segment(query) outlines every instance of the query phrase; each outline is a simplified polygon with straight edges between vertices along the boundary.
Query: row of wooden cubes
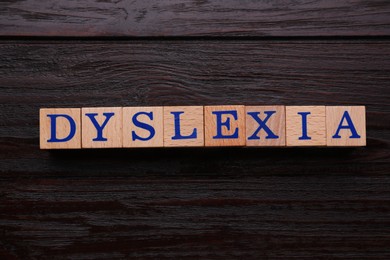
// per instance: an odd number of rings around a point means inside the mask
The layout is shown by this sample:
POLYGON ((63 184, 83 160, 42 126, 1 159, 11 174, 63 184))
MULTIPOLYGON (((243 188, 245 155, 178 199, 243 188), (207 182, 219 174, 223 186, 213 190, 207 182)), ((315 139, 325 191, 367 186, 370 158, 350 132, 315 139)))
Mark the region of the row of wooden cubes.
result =
POLYGON ((227 106, 176 106, 154 107, 108 107, 86 108, 44 108, 40 110, 40 149, 116 148, 127 147, 188 147, 251 146, 366 146, 365 106, 255 106, 229 105, 227 106))

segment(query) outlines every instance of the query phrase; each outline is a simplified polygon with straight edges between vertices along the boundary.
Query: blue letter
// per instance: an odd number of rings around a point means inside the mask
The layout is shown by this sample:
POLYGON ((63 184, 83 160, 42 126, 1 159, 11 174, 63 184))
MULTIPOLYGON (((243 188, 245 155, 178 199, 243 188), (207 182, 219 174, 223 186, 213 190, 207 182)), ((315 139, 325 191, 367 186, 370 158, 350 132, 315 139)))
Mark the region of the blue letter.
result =
POLYGON ((90 113, 84 114, 90 118, 97 131, 97 137, 92 140, 95 141, 107 141, 107 138, 104 138, 103 135, 103 130, 106 125, 111 117, 115 114, 111 112, 112 113, 103 113, 103 114, 106 118, 102 125, 99 125, 99 124, 95 118, 98 114, 96 113, 90 113))
POLYGON ((48 114, 50 115, 46 115, 50 118, 51 122, 51 135, 50 139, 47 140, 47 142, 66 142, 70 140, 74 137, 76 130, 76 126, 75 122, 71 116, 64 114, 48 114), (56 136, 56 118, 58 117, 62 117, 66 118, 69 122, 70 126, 70 132, 68 136, 62 139, 58 139, 56 136))
POLYGON ((172 140, 185 139, 196 139, 197 137, 197 130, 198 129, 194 128, 192 134, 187 136, 182 136, 180 132, 180 114, 181 114, 185 113, 182 111, 178 111, 176 112, 172 112, 170 113, 174 115, 175 134, 172 138, 172 140))
POLYGON ((222 115, 225 114, 229 114, 233 116, 234 120, 237 120, 237 112, 236 110, 233 110, 229 111, 215 111, 211 113, 216 115, 216 122, 217 132, 216 136, 212 137, 215 139, 231 139, 238 138, 238 129, 237 127, 232 135, 223 135, 222 132, 222 127, 225 126, 229 132, 230 130, 230 119, 231 118, 227 117, 226 121, 222 122, 222 115))
POLYGON ((307 115, 312 114, 309 112, 298 112, 299 116, 300 114, 302 118, 302 136, 297 139, 301 140, 311 140, 311 137, 307 136, 307 115))
POLYGON ((350 130, 352 134, 350 137, 351 138, 360 138, 360 137, 357 132, 353 124, 349 114, 347 111, 345 111, 338 127, 334 136, 331 137, 334 138, 341 138, 340 134, 339 136, 339 131, 342 129, 350 129, 350 130), (347 125, 343 126, 343 124, 344 119, 347 121, 347 125))
POLYGON ((259 112, 248 112, 247 114, 253 117, 255 120, 259 125, 259 126, 255 132, 249 138, 248 136, 248 140, 251 140, 260 139, 260 137, 256 135, 261 131, 259 130, 263 129, 267 134, 266 139, 278 139, 279 137, 280 136, 275 135, 266 124, 266 123, 273 114, 277 112, 275 111, 265 111, 266 116, 264 120, 262 120, 257 116, 261 113, 259 112))
POLYGON ((132 121, 134 125, 140 128, 142 128, 149 131, 150 133, 150 135, 149 136, 145 138, 139 136, 134 132, 136 131, 132 131, 132 139, 133 141, 138 140, 145 141, 149 140, 153 138, 155 134, 155 130, 151 125, 138 121, 137 118, 140 115, 144 115, 148 116, 152 121, 153 119, 153 112, 148 112, 150 113, 144 112, 138 112, 133 116, 132 121))

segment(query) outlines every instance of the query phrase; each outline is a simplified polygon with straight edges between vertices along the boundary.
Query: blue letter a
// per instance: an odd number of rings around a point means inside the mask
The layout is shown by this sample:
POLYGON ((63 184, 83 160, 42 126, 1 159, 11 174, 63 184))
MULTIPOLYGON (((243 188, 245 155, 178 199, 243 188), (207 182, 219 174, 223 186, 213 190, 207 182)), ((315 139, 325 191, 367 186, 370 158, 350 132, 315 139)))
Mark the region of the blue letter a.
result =
POLYGON ((332 138, 341 138, 341 136, 339 134, 340 130, 343 129, 348 129, 350 130, 352 134, 349 138, 360 138, 352 121, 348 112, 346 111, 345 111, 338 127, 336 131, 335 135, 332 136, 332 138), (343 125, 344 119, 347 121, 347 125, 343 125))

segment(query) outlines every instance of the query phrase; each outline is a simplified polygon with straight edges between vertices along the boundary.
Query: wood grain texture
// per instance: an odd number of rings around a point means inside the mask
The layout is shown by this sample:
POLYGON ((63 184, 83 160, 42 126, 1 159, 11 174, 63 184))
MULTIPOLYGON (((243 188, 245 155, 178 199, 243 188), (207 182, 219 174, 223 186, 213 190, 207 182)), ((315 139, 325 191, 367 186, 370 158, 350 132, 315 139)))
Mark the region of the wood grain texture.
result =
POLYGON ((3 42, 0 48, 0 259, 27 259, 90 258, 197 259, 202 258, 225 259, 239 258, 252 259, 266 258, 293 259, 388 259, 390 255, 390 170, 390 107, 389 103, 390 61, 390 41, 338 41, 292 42, 230 41, 96 42, 3 42), (367 105, 367 147, 351 148, 220 148, 90 149, 71 151, 55 151, 39 150, 39 107, 73 107, 232 104, 251 105, 367 105))
POLYGON ((125 258, 164 259, 178 258, 183 259, 211 258, 216 259, 235 259, 239 257, 247 259, 272 258, 327 259, 331 258, 354 259, 385 259, 390 257, 389 218, 389 176, 363 176, 356 173, 317 176, 302 172, 294 176, 285 176, 263 172, 251 177, 207 179, 189 176, 180 180, 160 177, 154 180, 149 177, 139 178, 96 177, 72 178, 47 178, 35 176, 33 180, 15 179, 1 183, 1 252, 2 259, 16 257, 24 259, 31 258, 73 258, 94 259, 98 258, 121 259, 125 258))
POLYGON ((261 36, 345 36, 390 35, 390 2, 386 0, 358 0, 354 1, 338 0, 292 1, 288 0, 266 1, 234 0, 139 0, 131 1, 119 0, 113 1, 91 0, 77 0, 71 1, 49 0, 8 0, 0 2, 0 35, 5 36, 261 36))

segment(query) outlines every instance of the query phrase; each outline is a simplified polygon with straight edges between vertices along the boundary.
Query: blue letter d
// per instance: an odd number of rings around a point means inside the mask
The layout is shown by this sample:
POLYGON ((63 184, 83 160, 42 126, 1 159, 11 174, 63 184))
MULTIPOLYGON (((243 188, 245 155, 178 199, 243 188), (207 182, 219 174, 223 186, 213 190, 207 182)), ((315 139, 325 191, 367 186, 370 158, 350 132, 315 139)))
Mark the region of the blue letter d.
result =
POLYGON ((50 115, 46 115, 50 118, 51 122, 51 134, 50 139, 47 140, 47 142, 66 142, 70 140, 74 137, 76 130, 76 124, 72 117, 68 116, 70 115, 62 114, 48 114, 50 115), (57 124, 56 125, 57 120, 55 120, 59 117, 62 117, 68 120, 68 121, 70 125, 70 132, 67 137, 65 137, 61 139, 57 138, 56 134, 57 124))

